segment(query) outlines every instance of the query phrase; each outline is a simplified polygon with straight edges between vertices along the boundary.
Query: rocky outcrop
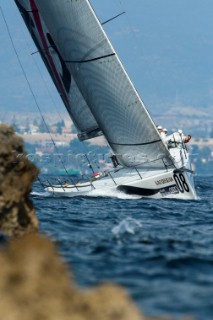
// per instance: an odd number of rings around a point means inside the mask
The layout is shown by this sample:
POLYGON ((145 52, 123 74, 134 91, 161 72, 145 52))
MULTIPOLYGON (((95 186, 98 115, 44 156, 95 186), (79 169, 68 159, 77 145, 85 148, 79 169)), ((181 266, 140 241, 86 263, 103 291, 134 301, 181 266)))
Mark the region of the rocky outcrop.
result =
POLYGON ((13 128, 4 124, 0 124, 0 231, 10 236, 19 236, 30 232, 34 232, 38 230, 38 221, 35 215, 32 203, 29 199, 29 194, 33 183, 38 174, 38 170, 33 163, 28 160, 25 153, 22 139, 15 134, 13 128))
POLYGON ((109 284, 102 285, 91 290, 85 291, 81 291, 77 289, 67 268, 62 262, 52 242, 36 234, 31 234, 12 241, 6 249, 0 253, 0 311, 1 309, 0 319, 5 320, 83 320, 146 320, 134 305, 127 293, 121 288, 115 285, 109 284))

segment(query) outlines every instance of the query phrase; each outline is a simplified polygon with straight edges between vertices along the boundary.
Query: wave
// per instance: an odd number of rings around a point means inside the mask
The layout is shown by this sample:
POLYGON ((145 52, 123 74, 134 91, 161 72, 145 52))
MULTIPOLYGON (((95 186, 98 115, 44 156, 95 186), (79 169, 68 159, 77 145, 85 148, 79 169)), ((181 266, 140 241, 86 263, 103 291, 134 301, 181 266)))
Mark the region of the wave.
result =
POLYGON ((112 228, 112 232, 115 237, 118 238, 124 237, 128 235, 133 235, 137 232, 142 228, 142 223, 138 220, 131 218, 127 218, 123 220, 118 224, 118 225, 112 228))
POLYGON ((126 199, 134 200, 141 199, 142 197, 138 195, 129 195, 124 193, 117 190, 102 190, 98 189, 100 190, 93 190, 87 193, 85 196, 92 197, 105 197, 116 198, 125 200, 126 199))
POLYGON ((50 194, 47 192, 39 192, 33 191, 29 194, 32 196, 39 197, 50 197, 50 194))

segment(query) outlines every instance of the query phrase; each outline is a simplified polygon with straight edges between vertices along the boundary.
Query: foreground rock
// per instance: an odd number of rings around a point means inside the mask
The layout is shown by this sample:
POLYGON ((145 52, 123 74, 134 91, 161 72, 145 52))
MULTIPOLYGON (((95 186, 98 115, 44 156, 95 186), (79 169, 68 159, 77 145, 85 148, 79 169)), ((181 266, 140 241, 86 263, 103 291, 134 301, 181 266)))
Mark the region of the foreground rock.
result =
POLYGON ((28 197, 33 183, 38 174, 38 169, 26 158, 26 154, 23 147, 23 143, 22 139, 15 135, 13 128, 4 124, 0 124, 0 231, 10 236, 19 236, 30 232, 34 232, 38 230, 38 222, 31 202, 28 197))
POLYGON ((7 249, 0 253, 0 308, 1 312, 0 319, 9 320, 87 320, 143 320, 148 318, 143 317, 134 305, 125 291, 117 286, 108 284, 100 286, 90 291, 82 292, 75 287, 67 268, 61 261, 52 242, 38 235, 32 234, 18 239, 10 243, 7 249))

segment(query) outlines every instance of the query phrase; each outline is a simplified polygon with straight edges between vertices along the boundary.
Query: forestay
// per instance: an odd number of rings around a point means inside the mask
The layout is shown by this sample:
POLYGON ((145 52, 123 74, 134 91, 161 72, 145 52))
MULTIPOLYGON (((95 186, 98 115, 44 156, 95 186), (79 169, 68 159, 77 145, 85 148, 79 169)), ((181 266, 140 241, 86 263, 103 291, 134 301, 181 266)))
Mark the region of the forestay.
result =
MULTIPOLYGON (((70 102, 74 101, 74 105, 65 103, 75 123, 82 131, 91 131, 99 134, 98 128, 101 129, 113 151, 117 154, 121 164, 128 166, 139 166, 151 168, 163 168, 167 165, 173 165, 170 159, 170 154, 160 138, 156 127, 122 65, 107 37, 89 2, 85 0, 29 0, 33 11, 31 14, 38 29, 34 32, 39 32, 40 45, 44 37, 47 44, 44 54, 49 58, 49 51, 54 60, 55 65, 60 62, 61 66, 71 77, 71 85, 75 82, 84 104, 73 100, 72 90, 68 90, 70 102), (87 114, 90 126, 84 126, 84 130, 82 130, 82 123, 85 124, 87 114), (38 16, 42 21, 42 32, 38 27, 38 16)), ((54 73, 51 67, 50 74, 54 73)), ((27 2, 19 0, 20 3, 27 2)))

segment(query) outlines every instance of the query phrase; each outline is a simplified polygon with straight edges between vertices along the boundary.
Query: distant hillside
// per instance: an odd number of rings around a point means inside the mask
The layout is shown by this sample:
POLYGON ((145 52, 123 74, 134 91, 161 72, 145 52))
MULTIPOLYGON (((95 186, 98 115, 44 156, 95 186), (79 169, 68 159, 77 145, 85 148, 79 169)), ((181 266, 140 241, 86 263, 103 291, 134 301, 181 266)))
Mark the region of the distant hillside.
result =
MULTIPOLYGON (((209 115, 209 118, 213 118, 213 77, 212 73, 213 67, 213 21, 212 17, 213 7, 213 0, 198 1, 190 0, 181 0, 174 2, 170 0, 160 0, 156 1, 138 0, 125 1, 111 0, 105 1, 91 0, 101 22, 125 10, 126 14, 104 26, 116 50, 138 91, 152 115, 185 114, 179 109, 193 108, 194 115, 198 117, 205 113, 209 115)), ((31 53, 37 51, 30 37, 13 1, 9 0, 2 4, 3 9, 16 47, 41 109, 45 112, 51 112, 57 106, 61 112, 65 109, 38 55, 31 56, 31 53), (42 75, 38 71, 36 64, 38 64, 42 75), (42 76, 46 79, 44 83, 42 76), (46 81, 49 89, 46 88, 46 81)), ((0 28, 1 43, 4 43, 4 50, 0 50, 0 65, 2 80, 0 86, 0 112, 12 111, 27 112, 37 112, 36 106, 11 45, 4 23, 0 18, 0 28)))

